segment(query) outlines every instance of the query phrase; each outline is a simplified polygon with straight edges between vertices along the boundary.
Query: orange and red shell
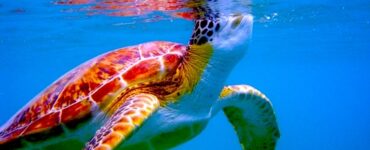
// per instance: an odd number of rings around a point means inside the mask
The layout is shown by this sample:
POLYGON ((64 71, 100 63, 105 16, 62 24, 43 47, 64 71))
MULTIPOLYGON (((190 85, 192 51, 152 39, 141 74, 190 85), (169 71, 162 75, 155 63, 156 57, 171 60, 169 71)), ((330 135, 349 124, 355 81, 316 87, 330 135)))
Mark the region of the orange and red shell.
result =
POLYGON ((87 115, 92 113, 93 109, 104 103, 105 97, 125 88, 131 84, 143 79, 158 76, 164 72, 173 70, 177 68, 186 52, 186 46, 175 43, 157 41, 124 48, 112 51, 95 58, 79 66, 59 79, 37 96, 28 104, 17 113, 7 124, 3 126, 0 132, 0 144, 16 139, 20 137, 44 131, 63 123, 74 121, 87 115))

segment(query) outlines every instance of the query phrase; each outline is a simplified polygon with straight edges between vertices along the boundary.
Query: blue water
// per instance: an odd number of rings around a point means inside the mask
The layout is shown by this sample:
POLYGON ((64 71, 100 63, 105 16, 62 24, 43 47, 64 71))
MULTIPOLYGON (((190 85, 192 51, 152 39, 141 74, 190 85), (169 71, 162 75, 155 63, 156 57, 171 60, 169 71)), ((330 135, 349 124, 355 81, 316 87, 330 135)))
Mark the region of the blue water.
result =
MULTIPOLYGON (((370 150, 370 6, 370 2, 357 0, 348 1, 340 0, 291 1, 287 0, 273 0, 269 1, 257 1, 253 7, 255 18, 253 37, 247 54, 235 68, 228 79, 227 84, 250 84, 264 92, 272 101, 277 116, 281 134, 277 149, 282 150, 312 150, 316 149, 325 150, 346 150, 350 149, 363 150, 370 150)), ((187 43, 192 29, 192 22, 172 17, 160 12, 156 12, 143 16, 121 17, 114 17, 103 15, 88 15, 83 11, 68 11, 78 6, 63 6, 55 5, 49 1, 32 1, 24 0, 10 1, 0 0, 0 84, 0 124, 4 123, 19 109, 38 93, 59 77, 74 67, 91 58, 112 49, 154 40, 162 40, 187 43), (157 20, 147 22, 153 18, 157 20)), ((237 137, 223 114, 219 113, 208 125, 206 129, 196 138, 176 148, 180 150, 195 149, 240 149, 237 137)))

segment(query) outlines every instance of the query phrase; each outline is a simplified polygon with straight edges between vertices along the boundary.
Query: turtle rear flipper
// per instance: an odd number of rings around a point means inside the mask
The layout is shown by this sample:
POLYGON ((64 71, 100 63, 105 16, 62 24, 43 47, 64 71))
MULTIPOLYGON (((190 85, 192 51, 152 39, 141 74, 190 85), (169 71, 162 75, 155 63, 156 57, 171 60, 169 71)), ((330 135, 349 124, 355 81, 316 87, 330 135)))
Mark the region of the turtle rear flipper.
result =
POLYGON ((260 92, 254 88, 246 85, 239 85, 235 86, 229 86, 225 87, 221 93, 220 98, 212 114, 213 116, 218 110, 223 109, 225 114, 230 122, 232 124, 238 135, 240 143, 245 150, 271 150, 275 149, 276 143, 280 135, 277 124, 274 112, 271 104, 267 97, 260 92))

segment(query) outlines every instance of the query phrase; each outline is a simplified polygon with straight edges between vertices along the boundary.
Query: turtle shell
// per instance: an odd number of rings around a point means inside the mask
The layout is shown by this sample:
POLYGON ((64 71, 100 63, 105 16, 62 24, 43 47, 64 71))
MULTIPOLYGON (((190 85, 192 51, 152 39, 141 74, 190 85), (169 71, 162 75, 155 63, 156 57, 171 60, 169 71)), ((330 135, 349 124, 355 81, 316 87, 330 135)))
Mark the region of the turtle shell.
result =
POLYGON ((61 124, 67 124, 70 122, 78 122, 80 119, 92 114, 95 110, 100 111, 101 106, 107 100, 110 95, 113 95, 122 90, 147 79, 155 77, 162 76, 167 73, 174 72, 182 60, 186 52, 186 46, 176 43, 157 41, 119 49, 107 53, 97 57, 79 66, 60 78, 38 95, 29 103, 24 107, 4 125, 0 131, 0 145, 18 138, 46 131, 61 124))

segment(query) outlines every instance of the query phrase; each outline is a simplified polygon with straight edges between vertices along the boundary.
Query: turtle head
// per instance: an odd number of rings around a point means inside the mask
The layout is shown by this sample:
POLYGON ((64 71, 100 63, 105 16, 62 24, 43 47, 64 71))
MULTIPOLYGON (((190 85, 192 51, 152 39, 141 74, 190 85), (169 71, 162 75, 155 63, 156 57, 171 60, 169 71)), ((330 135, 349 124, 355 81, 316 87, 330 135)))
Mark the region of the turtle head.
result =
POLYGON ((211 46, 214 52, 220 52, 224 55, 240 56, 242 54, 247 50, 248 40, 251 36, 253 21, 252 15, 248 14, 234 14, 232 15, 216 17, 212 17, 208 18, 206 17, 195 20, 195 26, 192 37, 189 42, 190 46, 194 45, 198 46, 207 45, 211 46))

